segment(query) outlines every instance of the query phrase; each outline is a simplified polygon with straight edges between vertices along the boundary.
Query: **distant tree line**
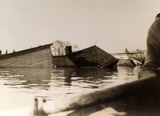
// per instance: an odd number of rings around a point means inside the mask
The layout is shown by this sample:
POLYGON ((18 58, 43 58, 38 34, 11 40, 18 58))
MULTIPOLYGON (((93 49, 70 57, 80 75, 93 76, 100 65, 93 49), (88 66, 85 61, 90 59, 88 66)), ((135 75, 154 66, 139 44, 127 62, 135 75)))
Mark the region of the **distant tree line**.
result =
POLYGON ((79 49, 78 45, 72 45, 70 42, 66 41, 68 42, 57 40, 54 42, 53 43, 51 47, 52 54, 55 56, 62 56, 66 54, 65 51, 66 46, 72 46, 72 52, 78 51, 79 49))

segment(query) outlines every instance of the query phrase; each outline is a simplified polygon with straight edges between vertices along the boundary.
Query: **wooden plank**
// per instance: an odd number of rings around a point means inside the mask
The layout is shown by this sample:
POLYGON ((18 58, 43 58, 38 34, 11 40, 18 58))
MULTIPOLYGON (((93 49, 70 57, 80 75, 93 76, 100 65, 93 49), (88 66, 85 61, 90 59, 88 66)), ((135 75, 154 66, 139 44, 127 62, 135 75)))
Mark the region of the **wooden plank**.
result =
POLYGON ((151 112, 152 111, 157 108, 159 111, 160 105, 160 83, 159 85, 160 80, 159 77, 153 76, 153 77, 142 79, 136 81, 130 82, 113 87, 100 90, 97 90, 93 92, 77 95, 73 97, 62 99, 58 99, 51 101, 47 101, 47 102, 42 105, 44 106, 40 109, 41 111, 40 112, 44 111, 45 113, 50 114, 54 114, 59 112, 70 111, 72 110, 74 113, 74 115, 79 116, 78 113, 82 114, 82 112, 88 116, 88 114, 96 112, 104 108, 101 106, 107 107, 108 105, 112 106, 114 103, 118 105, 119 103, 117 102, 125 99, 129 99, 129 101, 134 103, 136 104, 131 104, 125 107, 127 107, 138 112, 142 112, 143 111, 145 112, 146 111, 142 109, 151 108, 151 112), (136 102, 132 102, 134 101, 136 101, 136 102), (140 106, 140 110, 139 108, 140 106))

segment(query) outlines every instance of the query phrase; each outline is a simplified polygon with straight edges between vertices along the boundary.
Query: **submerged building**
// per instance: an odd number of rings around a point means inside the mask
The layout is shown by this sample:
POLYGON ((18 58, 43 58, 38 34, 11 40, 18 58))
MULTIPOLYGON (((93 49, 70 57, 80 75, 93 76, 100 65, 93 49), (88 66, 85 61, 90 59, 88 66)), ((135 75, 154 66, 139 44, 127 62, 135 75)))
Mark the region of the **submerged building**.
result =
POLYGON ((53 64, 54 66, 63 67, 91 67, 108 68, 113 68, 117 66, 118 59, 117 59, 108 53, 98 47, 94 45, 95 46, 92 46, 88 48, 75 52, 72 53, 72 49, 71 46, 67 46, 66 49, 66 55, 64 56, 53 56, 53 64))
POLYGON ((33 48, 28 49, 20 51, 7 54, 1 54, 0 57, 0 67, 19 67, 23 68, 36 67, 43 68, 62 67, 86 67, 105 68, 116 68, 118 60, 110 54, 108 53, 96 46, 92 46, 88 48, 76 52, 72 52, 72 48, 71 46, 67 46, 65 49, 66 54, 62 56, 53 56, 51 52, 51 45, 53 44, 48 44, 46 45, 40 46, 33 48))
POLYGON ((1 54, 0 57, 0 67, 18 67, 22 68, 35 67, 40 67, 38 68, 47 67, 45 68, 49 67, 53 67, 52 61, 52 57, 50 47, 53 44, 48 44, 46 45, 40 46, 24 50, 11 53, 5 54, 1 54))
POLYGON ((119 59, 119 62, 116 64, 119 66, 131 66, 134 67, 132 66, 142 65, 143 60, 144 61, 146 54, 146 50, 141 50, 139 49, 130 51, 129 52, 126 48, 124 53, 118 53, 112 54, 114 57, 119 59))

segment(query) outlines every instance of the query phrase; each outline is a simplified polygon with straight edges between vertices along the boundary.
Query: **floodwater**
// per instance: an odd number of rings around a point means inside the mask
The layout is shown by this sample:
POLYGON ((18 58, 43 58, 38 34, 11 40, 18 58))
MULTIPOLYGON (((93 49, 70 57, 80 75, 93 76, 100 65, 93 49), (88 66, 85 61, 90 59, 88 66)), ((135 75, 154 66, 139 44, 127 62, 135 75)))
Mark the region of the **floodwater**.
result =
POLYGON ((128 82, 129 81, 137 80, 137 76, 140 69, 139 67, 131 68, 122 67, 118 67, 117 70, 106 69, 88 68, 50 68, 52 69, 44 68, 0 68, 0 111, 8 110, 13 109, 19 108, 32 104, 35 97, 40 99, 43 98, 50 99, 54 99, 62 97, 71 96, 76 94, 81 93, 92 91, 106 87, 114 86, 119 84, 128 82))

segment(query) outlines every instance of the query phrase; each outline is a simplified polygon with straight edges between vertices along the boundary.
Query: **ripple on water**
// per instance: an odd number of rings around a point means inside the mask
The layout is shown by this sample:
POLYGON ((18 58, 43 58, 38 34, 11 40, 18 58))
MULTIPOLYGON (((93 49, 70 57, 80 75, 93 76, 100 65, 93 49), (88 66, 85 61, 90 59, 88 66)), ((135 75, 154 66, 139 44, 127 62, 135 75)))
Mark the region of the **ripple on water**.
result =
MULTIPOLYGON (((0 103, 4 102, 2 101, 7 101, 7 99, 10 99, 8 103, 4 109, 9 109, 16 105, 14 101, 15 98, 20 100, 16 100, 17 104, 19 104, 19 106, 25 105, 31 103, 32 102, 27 102, 26 98, 30 100, 28 101, 32 101, 34 97, 44 98, 49 99, 55 99, 61 97, 71 96, 76 94, 88 92, 96 90, 103 88, 106 88, 120 84, 135 80, 137 79, 138 71, 138 67, 137 69, 131 68, 118 67, 118 69, 117 70, 105 69, 92 69, 86 68, 82 69, 78 68, 65 68, 47 69, 37 68, 10 68, 0 69, 0 93, 3 94, 0 98, 0 103), (20 94, 24 94, 21 97, 20 94), (30 96, 32 97, 28 97, 28 95, 30 96), (21 100, 23 100, 22 104, 21 100)), ((4 106, 0 105, 0 108, 4 106)))

